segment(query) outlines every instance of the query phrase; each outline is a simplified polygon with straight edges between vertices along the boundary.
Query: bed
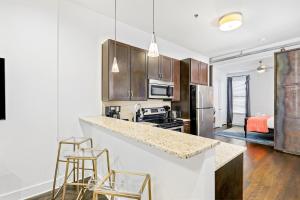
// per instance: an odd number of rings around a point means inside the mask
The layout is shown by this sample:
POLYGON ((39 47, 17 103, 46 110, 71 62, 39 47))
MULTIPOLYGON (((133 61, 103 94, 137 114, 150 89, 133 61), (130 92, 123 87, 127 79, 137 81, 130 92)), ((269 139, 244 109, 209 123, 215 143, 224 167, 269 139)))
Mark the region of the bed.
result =
POLYGON ((274 133, 274 118, 273 116, 269 116, 264 115, 264 116, 247 117, 246 116, 244 125, 245 139, 247 136, 247 132, 253 132, 265 134, 270 134, 274 133))

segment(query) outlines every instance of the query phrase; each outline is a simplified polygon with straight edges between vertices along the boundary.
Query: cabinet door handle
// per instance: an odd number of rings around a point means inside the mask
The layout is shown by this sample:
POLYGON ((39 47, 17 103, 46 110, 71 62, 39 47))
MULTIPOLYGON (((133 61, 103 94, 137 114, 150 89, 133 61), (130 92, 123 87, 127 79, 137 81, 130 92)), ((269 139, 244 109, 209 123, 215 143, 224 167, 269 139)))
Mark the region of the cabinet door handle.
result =
POLYGON ((128 97, 130 97, 130 90, 127 91, 128 97))

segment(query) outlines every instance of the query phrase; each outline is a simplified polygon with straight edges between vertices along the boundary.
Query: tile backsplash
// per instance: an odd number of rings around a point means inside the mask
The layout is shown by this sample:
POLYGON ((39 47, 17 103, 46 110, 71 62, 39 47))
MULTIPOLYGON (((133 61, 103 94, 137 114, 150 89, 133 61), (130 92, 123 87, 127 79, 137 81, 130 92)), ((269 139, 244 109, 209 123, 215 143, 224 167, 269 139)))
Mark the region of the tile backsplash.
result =
POLYGON ((103 102, 103 113, 104 115, 105 107, 108 106, 121 106, 120 118, 123 119, 129 119, 131 122, 134 114, 134 108, 135 104, 140 103, 143 108, 153 107, 157 107, 170 106, 171 108, 171 101, 155 100, 150 100, 150 99, 146 101, 115 101, 103 102))

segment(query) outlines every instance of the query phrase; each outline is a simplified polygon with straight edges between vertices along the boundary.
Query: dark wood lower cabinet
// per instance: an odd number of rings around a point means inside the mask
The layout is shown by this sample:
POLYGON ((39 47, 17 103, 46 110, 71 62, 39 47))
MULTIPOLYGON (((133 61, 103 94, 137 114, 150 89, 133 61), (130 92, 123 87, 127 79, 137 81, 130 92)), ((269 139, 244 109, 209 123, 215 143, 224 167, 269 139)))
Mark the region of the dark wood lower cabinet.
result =
POLYGON ((190 134, 190 124, 191 126, 190 121, 184 121, 184 133, 186 133, 190 134))
POLYGON ((243 154, 241 154, 215 172, 215 199, 218 200, 242 200, 243 198, 243 154))

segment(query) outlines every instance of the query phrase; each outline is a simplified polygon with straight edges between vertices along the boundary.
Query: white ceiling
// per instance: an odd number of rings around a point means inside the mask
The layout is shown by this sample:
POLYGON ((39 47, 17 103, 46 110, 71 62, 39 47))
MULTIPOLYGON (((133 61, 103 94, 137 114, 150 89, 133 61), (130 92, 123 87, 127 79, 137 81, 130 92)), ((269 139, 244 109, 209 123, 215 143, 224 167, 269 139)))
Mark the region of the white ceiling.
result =
POLYGON ((214 68, 218 69, 224 73, 226 74, 230 74, 244 72, 251 71, 255 71, 259 65, 259 61, 263 61, 261 62, 268 68, 273 68, 274 66, 274 60, 273 55, 265 55, 263 56, 257 56, 249 57, 247 60, 246 58, 242 59, 236 59, 231 61, 219 63, 214 64, 214 68))
MULTIPOLYGON (((242 49, 255 47, 281 41, 286 40, 300 36, 300 0, 199 0, 156 0, 156 31, 158 36, 182 46, 208 56, 213 56, 242 49), (244 17, 244 24, 240 29, 230 32, 221 32, 217 26, 217 19, 224 14, 233 11, 239 11, 243 13, 244 17), (197 20, 193 17, 194 13, 199 13, 197 20), (266 40, 261 41, 262 37, 266 40)), ((118 0, 118 20, 147 32, 152 33, 152 0, 118 0)), ((86 7, 94 10, 102 14, 110 17, 114 16, 114 0, 72 0, 86 7)))

